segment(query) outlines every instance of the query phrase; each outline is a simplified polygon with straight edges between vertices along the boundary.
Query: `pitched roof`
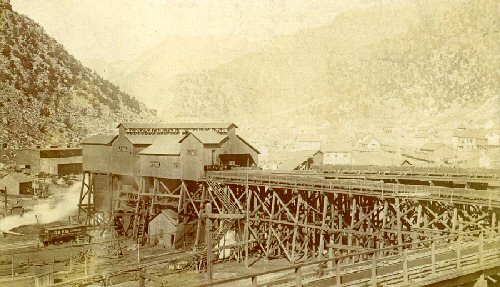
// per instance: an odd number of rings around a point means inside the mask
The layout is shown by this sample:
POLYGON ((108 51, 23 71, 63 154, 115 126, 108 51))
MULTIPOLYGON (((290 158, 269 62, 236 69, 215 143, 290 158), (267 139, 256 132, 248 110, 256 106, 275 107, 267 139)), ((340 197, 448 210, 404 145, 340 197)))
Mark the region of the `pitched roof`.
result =
POLYGON ((322 147, 323 152, 349 152, 352 150, 352 146, 350 144, 344 143, 328 143, 323 149, 322 147))
POLYGON ((288 158, 279 167, 280 170, 293 170, 309 159, 313 157, 318 151, 314 150, 310 151, 301 151, 295 152, 288 154, 288 158))
POLYGON ((25 174, 23 173, 12 173, 7 175, 3 178, 9 177, 13 178, 15 180, 20 183, 24 183, 33 181, 33 179, 25 174))
POLYGON ((174 211, 170 209, 164 209, 157 215, 151 220, 153 220, 158 217, 158 216, 163 215, 170 219, 177 220, 178 220, 178 216, 177 212, 174 211))
POLYGON ((249 143, 243 139, 243 138, 238 135, 235 136, 239 139, 253 150, 258 154, 260 154, 260 152, 254 147, 249 143))
POLYGON ((125 137, 134 145, 149 145, 153 144, 154 141, 157 136, 155 135, 126 135, 125 137))
POLYGON ((436 151, 437 149, 442 148, 449 148, 446 144, 440 143, 427 143, 420 147, 420 150, 436 151))
POLYGON ((215 128, 228 128, 231 126, 238 127, 233 123, 122 123, 118 125, 118 127, 122 126, 125 128, 153 128, 166 129, 170 128, 175 129, 187 129, 208 128, 206 129, 215 128))
POLYGON ((470 138, 483 139, 488 132, 487 130, 483 129, 455 129, 453 132, 453 137, 466 138, 470 138))
POLYGON ((218 144, 225 140, 227 137, 226 135, 222 135, 217 133, 218 132, 210 131, 192 131, 194 132, 189 132, 194 136, 195 136, 198 140, 204 144, 218 144))
POLYGON ((144 155, 179 155, 181 150, 180 141, 183 137, 180 135, 162 135, 160 136, 156 136, 152 144, 140 152, 139 154, 144 155))
POLYGON ((82 141, 82 144, 99 145, 106 145, 110 144, 116 139, 117 135, 104 135, 100 134, 102 135, 95 135, 87 138, 82 141))

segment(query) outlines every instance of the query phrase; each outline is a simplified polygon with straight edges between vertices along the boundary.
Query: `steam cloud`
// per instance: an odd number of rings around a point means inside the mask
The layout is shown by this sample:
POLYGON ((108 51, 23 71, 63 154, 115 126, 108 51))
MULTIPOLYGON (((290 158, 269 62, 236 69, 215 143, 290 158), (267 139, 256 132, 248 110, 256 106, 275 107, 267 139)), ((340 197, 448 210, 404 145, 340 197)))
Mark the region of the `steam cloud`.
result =
POLYGON ((8 216, 0 220, 0 231, 8 231, 19 226, 35 224, 37 223, 37 216, 39 224, 45 224, 64 219, 73 214, 77 210, 78 206, 77 206, 79 198, 80 186, 78 185, 73 185, 66 194, 55 203, 43 202, 34 206, 32 211, 25 213, 21 216, 17 215, 8 216))

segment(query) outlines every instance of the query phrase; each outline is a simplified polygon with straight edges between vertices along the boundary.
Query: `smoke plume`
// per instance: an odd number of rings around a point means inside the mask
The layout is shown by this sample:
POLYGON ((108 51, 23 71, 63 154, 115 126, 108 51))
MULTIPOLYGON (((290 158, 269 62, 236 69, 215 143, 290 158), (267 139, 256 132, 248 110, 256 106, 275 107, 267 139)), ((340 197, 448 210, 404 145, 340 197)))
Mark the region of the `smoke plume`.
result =
POLYGON ((65 219, 76 211, 79 198, 80 186, 78 185, 73 185, 61 198, 54 203, 46 201, 40 203, 34 206, 32 210, 21 215, 16 215, 8 216, 0 220, 0 231, 9 231, 14 228, 24 225, 37 224, 37 216, 39 224, 45 224, 54 222, 60 220, 65 219))

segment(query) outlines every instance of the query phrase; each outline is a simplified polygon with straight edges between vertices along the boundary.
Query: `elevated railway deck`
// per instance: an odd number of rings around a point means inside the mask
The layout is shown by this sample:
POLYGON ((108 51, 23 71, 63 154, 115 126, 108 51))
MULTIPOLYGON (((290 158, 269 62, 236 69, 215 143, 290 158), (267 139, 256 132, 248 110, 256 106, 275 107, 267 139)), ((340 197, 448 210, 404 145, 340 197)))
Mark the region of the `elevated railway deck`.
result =
POLYGON ((419 181, 423 184, 450 183, 458 185, 468 185, 472 188, 479 189, 489 187, 500 187, 500 169, 466 169, 441 167, 437 168, 419 167, 391 167, 369 166, 330 165, 316 165, 312 171, 314 173, 323 174, 327 177, 332 178, 351 178, 360 179, 406 181, 419 181))
POLYGON ((500 192, 493 190, 483 190, 479 191, 463 188, 452 188, 432 186, 413 186, 402 184, 397 184, 377 182, 361 179, 334 179, 324 178, 313 173, 304 174, 295 172, 285 173, 254 171, 237 172, 229 171, 215 172, 207 172, 207 177, 214 181, 230 184, 237 184, 245 186, 247 184, 283 188, 294 188, 299 187, 305 190, 311 190, 319 192, 330 192, 351 195, 363 195, 393 198, 399 197, 425 201, 436 201, 450 203, 454 203, 472 204, 497 208, 500 208, 500 192))

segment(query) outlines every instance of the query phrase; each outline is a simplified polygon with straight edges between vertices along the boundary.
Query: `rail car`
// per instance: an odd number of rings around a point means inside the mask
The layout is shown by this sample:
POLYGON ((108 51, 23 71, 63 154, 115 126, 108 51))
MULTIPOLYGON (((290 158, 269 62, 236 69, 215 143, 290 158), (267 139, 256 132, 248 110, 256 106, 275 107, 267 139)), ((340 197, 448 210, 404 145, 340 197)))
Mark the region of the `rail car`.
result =
POLYGON ((53 244, 60 244, 73 241, 80 241, 82 242, 87 240, 90 241, 90 236, 87 232, 87 227, 84 225, 76 225, 63 225, 47 227, 40 230, 39 236, 39 240, 46 246, 53 244))

